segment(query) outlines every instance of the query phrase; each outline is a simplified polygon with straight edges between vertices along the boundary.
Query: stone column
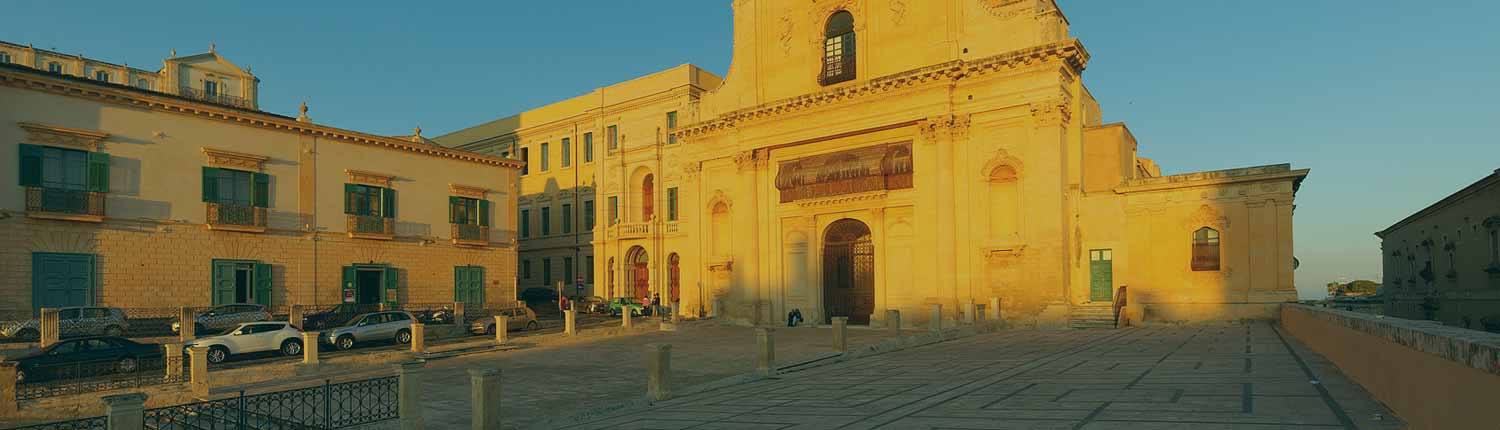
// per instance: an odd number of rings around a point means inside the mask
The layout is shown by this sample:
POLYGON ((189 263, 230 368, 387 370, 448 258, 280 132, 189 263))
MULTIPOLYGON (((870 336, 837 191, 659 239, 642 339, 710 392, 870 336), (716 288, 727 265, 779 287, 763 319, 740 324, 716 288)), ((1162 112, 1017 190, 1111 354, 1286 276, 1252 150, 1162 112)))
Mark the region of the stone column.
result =
POLYGON ((453 302, 453 316, 454 324, 460 329, 464 329, 466 319, 465 317, 466 311, 464 302, 453 302))
POLYGON ((971 300, 965 302, 964 307, 963 323, 970 325, 974 324, 979 319, 976 314, 977 310, 976 304, 971 300))
POLYGON ((471 382, 471 429, 478 430, 499 429, 502 425, 501 405, 502 395, 501 377, 502 371, 498 369, 467 369, 471 382))
POLYGON ((564 311, 565 329, 564 333, 568 336, 577 336, 576 323, 576 311, 571 309, 564 311))
POLYGON ((997 322, 1001 320, 1001 298, 997 297, 991 297, 987 311, 989 312, 990 319, 997 322))
POLYGON ((399 378, 398 399, 399 403, 398 411, 401 430, 422 430, 426 427, 422 414, 420 378, 425 363, 421 361, 414 361, 395 365, 399 378))
POLYGON ((314 331, 302 333, 303 349, 303 364, 319 364, 320 332, 314 331))
POLYGON ((209 395, 208 366, 207 356, 208 348, 200 346, 189 348, 190 362, 190 384, 193 395, 205 400, 209 395))
POLYGON ((17 370, 18 363, 12 362, 0 361, 0 416, 9 417, 13 417, 18 410, 17 397, 17 370))
POLYGON ((662 401, 671 398, 670 380, 671 368, 670 364, 671 344, 648 344, 645 350, 645 364, 648 376, 647 387, 647 395, 651 400, 662 401))
POLYGON ((888 329, 892 334, 893 336, 898 337, 901 335, 901 318, 900 311, 896 309, 886 309, 886 324, 888 329))
POLYGON ((941 332, 942 328, 942 304, 930 304, 930 329, 934 332, 941 332))
POLYGON ((508 317, 503 315, 493 317, 495 321, 495 341, 502 344, 508 342, 508 317))
POLYGON ((167 378, 180 378, 183 368, 183 345, 178 343, 169 343, 163 345, 165 354, 165 374, 167 378))
POLYGON ((290 324, 299 329, 303 329, 304 321, 304 314, 305 310, 303 305, 291 305, 288 319, 290 324))
POLYGON ((774 329, 768 328, 756 328, 755 332, 757 342, 756 372, 767 377, 774 376, 775 366, 774 329))
POLYGON ((632 318, 630 309, 622 307, 621 311, 622 317, 622 327, 628 329, 632 327, 632 318))
POLYGON ((833 333, 833 347, 838 353, 843 353, 847 352, 847 317, 832 317, 833 333))
POLYGON ((194 309, 190 307, 181 307, 179 311, 178 323, 179 327, 179 338, 182 343, 186 343, 195 339, 196 317, 196 313, 194 309))
POLYGON ((55 308, 42 308, 41 313, 39 338, 40 346, 44 348, 53 344, 57 343, 60 337, 60 330, 59 309, 55 308))
POLYGON ((144 420, 144 403, 148 396, 143 393, 129 393, 125 394, 106 396, 102 398, 106 410, 107 430, 141 430, 145 429, 144 420))
POLYGON ((414 353, 425 353, 425 327, 423 323, 413 322, 410 326, 410 330, 411 334, 410 339, 410 351, 414 353))

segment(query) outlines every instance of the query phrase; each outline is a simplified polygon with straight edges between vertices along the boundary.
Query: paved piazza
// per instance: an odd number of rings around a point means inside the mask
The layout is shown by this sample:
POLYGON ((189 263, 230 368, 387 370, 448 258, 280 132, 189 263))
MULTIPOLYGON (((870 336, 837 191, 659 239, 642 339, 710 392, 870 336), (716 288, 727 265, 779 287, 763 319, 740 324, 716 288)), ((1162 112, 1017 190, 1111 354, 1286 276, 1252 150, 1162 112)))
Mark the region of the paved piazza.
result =
MULTIPOLYGON (((648 408, 621 412, 570 428, 687 429, 1241 429, 1404 428, 1402 423, 1326 361, 1266 323, 1230 326, 1071 331, 1004 331, 790 373, 771 379, 676 398, 648 408)), ((638 364, 632 363, 619 378, 641 381, 638 364)), ((673 356, 675 372, 692 372, 691 367, 678 366, 673 356)), ((548 372, 569 372, 566 362, 548 372)), ((594 401, 575 404, 586 410, 594 401)), ((506 395, 516 392, 507 384, 506 395)))

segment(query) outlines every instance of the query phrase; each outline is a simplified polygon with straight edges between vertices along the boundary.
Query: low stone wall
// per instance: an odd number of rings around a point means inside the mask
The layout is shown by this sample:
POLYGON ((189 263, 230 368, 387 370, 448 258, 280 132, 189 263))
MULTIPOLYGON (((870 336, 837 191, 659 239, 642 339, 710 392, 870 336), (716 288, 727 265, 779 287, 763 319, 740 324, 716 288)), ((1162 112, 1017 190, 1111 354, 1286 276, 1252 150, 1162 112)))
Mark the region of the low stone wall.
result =
POLYGON ((1401 319, 1295 304, 1283 304, 1280 310, 1280 325, 1284 330, 1333 363, 1409 424, 1411 429, 1493 428, 1500 419, 1500 407, 1496 407, 1495 395, 1500 392, 1500 335, 1439 325, 1435 323, 1401 319))
POLYGON ((1280 303, 1173 303, 1141 302, 1132 295, 1124 312, 1133 326, 1169 325, 1219 324, 1249 321, 1275 321, 1278 317, 1280 303))

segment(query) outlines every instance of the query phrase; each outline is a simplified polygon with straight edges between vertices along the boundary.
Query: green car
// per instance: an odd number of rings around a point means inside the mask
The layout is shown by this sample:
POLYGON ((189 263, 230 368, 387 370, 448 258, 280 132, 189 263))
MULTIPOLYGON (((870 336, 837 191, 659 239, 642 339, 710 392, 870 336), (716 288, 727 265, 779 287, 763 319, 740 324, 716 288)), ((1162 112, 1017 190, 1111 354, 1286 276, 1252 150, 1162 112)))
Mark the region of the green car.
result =
POLYGON ((617 316, 621 315, 622 309, 629 309, 632 316, 638 316, 642 315, 644 307, 633 299, 623 297, 612 299, 608 304, 608 308, 612 316, 617 316))

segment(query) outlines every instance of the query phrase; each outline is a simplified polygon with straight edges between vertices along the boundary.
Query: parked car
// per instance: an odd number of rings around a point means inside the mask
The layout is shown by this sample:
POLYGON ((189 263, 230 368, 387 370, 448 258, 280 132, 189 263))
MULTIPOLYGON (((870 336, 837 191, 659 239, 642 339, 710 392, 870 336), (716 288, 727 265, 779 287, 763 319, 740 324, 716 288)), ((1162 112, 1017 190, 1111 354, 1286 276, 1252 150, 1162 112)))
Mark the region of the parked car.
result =
MULTIPOLYGON (((517 307, 501 310, 494 316, 505 316, 507 320, 507 331, 524 330, 535 330, 539 328, 539 324, 536 317, 536 313, 529 308, 524 306, 517 306, 517 307)), ((475 334, 494 335, 496 328, 496 324, 494 318, 486 318, 481 320, 476 321, 471 324, 470 331, 475 334)))
POLYGON ((232 355, 271 351, 278 351, 284 355, 292 356, 301 354, 303 349, 300 330, 287 322, 259 322, 255 323, 243 323, 221 334, 197 339, 184 344, 184 349, 192 347, 207 347, 207 361, 212 364, 222 363, 232 355))
POLYGON ((570 298, 574 304, 574 309, 586 313, 603 313, 608 312, 608 302, 602 298, 597 296, 582 296, 574 298, 570 298))
POLYGON ((138 343, 121 337, 99 336, 65 340, 12 360, 18 363, 16 381, 29 383, 51 380, 97 376, 112 373, 131 373, 146 368, 159 366, 165 352, 160 345, 138 343))
POLYGON ((378 305, 365 305, 349 303, 343 303, 325 311, 304 315, 303 328, 310 330, 318 330, 345 325, 354 317, 365 313, 378 311, 378 305))
POLYGON ((413 315, 404 311, 384 311, 364 314, 354 318, 349 325, 328 331, 323 337, 323 341, 333 345, 341 350, 350 350, 358 343, 372 341, 393 340, 399 344, 406 344, 411 342, 412 336, 410 326, 415 319, 413 315))
POLYGON ((612 300, 608 303, 608 310, 612 316, 617 316, 621 315, 623 311, 628 310, 634 316, 638 316, 643 315, 644 310, 644 306, 632 298, 624 297, 620 297, 612 300))
MULTIPOLYGON (((274 317, 266 306, 258 304, 230 304, 215 307, 198 314, 194 321, 194 335, 201 335, 211 333, 219 333, 235 327, 242 323, 251 322, 269 321, 274 317)), ((172 333, 180 333, 180 322, 172 324, 172 333)))
POLYGON ((430 325, 437 325, 452 324, 455 322, 454 317, 454 312, 450 306, 443 306, 442 308, 410 311, 419 322, 430 325))
MULTIPOLYGON (((123 310, 117 308, 97 307, 68 307, 59 309, 59 338, 86 336, 121 336, 129 327, 127 318, 123 310)), ((0 325, 0 337, 11 339, 32 341, 40 339, 40 319, 32 319, 27 321, 9 322, 0 325)))

